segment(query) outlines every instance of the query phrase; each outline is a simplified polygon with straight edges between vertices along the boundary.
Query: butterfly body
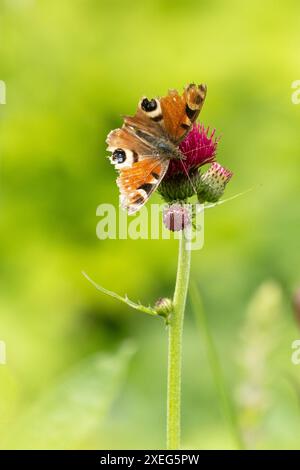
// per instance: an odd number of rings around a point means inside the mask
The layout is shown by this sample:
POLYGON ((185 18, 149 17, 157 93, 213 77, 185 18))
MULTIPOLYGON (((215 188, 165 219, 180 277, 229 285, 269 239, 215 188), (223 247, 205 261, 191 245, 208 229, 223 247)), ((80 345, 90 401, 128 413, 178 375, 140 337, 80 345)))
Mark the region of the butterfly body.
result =
POLYGON ((135 116, 125 116, 122 128, 111 131, 107 138, 108 150, 112 152, 111 162, 119 172, 117 183, 120 189, 120 197, 121 205, 129 214, 133 214, 142 207, 159 184, 165 175, 171 159, 177 159, 184 160, 185 158, 178 146, 189 131, 198 116, 203 104, 206 94, 206 86, 190 84, 185 89, 183 95, 179 95, 176 90, 171 90, 166 97, 154 99, 142 98, 139 104, 135 116))
POLYGON ((135 131, 136 136, 148 143, 153 149, 154 154, 168 159, 172 158, 179 159, 186 159, 182 153, 176 145, 170 140, 169 140, 167 136, 161 137, 157 137, 138 130, 135 131))
POLYGON ((185 159, 185 157, 179 149, 179 148, 174 145, 171 141, 168 141, 163 139, 159 139, 156 144, 157 150, 159 155, 165 156, 167 158, 171 158, 183 160, 185 159))

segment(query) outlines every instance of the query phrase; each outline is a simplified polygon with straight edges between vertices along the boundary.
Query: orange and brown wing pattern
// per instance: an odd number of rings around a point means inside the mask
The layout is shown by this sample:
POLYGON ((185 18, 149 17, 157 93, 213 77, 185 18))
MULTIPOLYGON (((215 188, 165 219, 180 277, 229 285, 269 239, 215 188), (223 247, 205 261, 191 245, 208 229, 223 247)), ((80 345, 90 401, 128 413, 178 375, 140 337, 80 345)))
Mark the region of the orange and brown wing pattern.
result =
POLYGON ((207 90, 206 85, 202 84, 200 85, 190 84, 186 86, 182 95, 178 94, 177 90, 170 90, 168 95, 160 99, 160 103, 162 115, 162 121, 161 123, 164 127, 171 141, 178 144, 183 140, 185 136, 190 130, 193 124, 199 115, 205 99, 207 90))
POLYGON ((134 129, 155 137, 161 137, 163 133, 163 128, 159 125, 160 117, 160 110, 159 99, 151 100, 152 103, 155 103, 155 109, 151 111, 146 111, 142 106, 144 101, 148 101, 146 97, 140 101, 137 111, 134 116, 125 116, 124 119, 125 126, 128 126, 134 129))
POLYGON ((110 158, 111 162, 119 172, 119 176, 117 179, 117 183, 120 190, 120 200, 122 208, 127 209, 129 214, 133 214, 143 206, 157 187, 165 174, 169 165, 169 161, 160 157, 152 146, 138 138, 133 130, 126 126, 113 131, 107 136, 108 149, 112 154, 110 158))
POLYGON ((131 167, 135 162, 139 161, 139 158, 143 156, 151 156, 154 152, 153 147, 147 143, 138 138, 130 128, 122 126, 124 127, 111 131, 108 135, 106 141, 108 145, 107 150, 113 153, 110 158, 112 164, 118 169, 126 167, 131 167))
POLYGON ((120 190, 120 199, 122 208, 127 209, 129 214, 132 214, 139 210, 146 202, 158 186, 166 172, 169 164, 169 160, 164 160, 156 156, 142 159, 134 164, 131 168, 125 168, 120 170, 120 174, 117 180, 117 183, 120 190))

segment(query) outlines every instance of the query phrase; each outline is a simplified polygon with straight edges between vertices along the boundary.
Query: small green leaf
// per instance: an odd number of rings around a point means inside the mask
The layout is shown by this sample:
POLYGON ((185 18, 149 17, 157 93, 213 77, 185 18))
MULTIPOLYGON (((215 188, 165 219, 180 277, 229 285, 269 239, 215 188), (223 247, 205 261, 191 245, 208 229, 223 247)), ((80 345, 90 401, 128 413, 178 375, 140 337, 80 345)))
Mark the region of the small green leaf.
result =
POLYGON ((107 289, 106 289, 98 284, 94 281, 83 271, 82 272, 82 273, 87 280, 98 290, 106 295, 110 296, 122 302, 127 304, 130 307, 143 313, 149 314, 150 315, 159 317, 159 316, 155 309, 149 306, 145 306, 140 303, 136 303, 130 300, 127 295, 123 297, 116 293, 107 289))

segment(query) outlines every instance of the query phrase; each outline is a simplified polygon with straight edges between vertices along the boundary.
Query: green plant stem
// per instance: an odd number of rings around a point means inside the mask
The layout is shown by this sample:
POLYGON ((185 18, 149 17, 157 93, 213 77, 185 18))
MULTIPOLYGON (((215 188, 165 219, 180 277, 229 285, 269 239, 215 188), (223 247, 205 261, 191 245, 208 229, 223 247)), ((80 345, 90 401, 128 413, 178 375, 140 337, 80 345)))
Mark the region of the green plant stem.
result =
POLYGON ((182 352, 182 338, 184 314, 189 281, 191 254, 190 246, 186 246, 186 240, 183 232, 179 244, 178 264, 176 282, 173 303, 173 313, 170 320, 169 327, 168 366, 167 412, 167 449, 175 450, 180 448, 180 433, 181 411, 181 374, 182 352))
POLYGON ((236 414, 236 411, 227 388, 225 379, 219 357, 203 306, 199 292, 195 283, 192 283, 190 289, 190 297, 193 311, 200 331, 203 336, 205 343, 208 358, 219 398, 220 408, 230 428, 232 436, 236 443, 237 448, 241 450, 245 448, 238 422, 236 414))

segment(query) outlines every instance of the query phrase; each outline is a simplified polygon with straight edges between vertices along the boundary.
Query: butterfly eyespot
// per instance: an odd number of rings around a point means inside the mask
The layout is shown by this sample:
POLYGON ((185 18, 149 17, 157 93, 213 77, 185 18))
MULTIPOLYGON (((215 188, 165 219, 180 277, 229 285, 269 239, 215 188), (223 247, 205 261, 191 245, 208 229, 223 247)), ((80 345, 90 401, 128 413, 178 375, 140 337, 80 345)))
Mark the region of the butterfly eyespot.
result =
POLYGON ((146 98, 144 98, 141 103, 141 108, 146 112, 151 112, 155 110, 156 110, 157 106, 157 101, 154 99, 149 100, 146 98))
POLYGON ((112 155, 112 159, 115 163, 120 164, 122 164, 126 159, 126 152, 122 149, 119 148, 115 150, 112 155))

